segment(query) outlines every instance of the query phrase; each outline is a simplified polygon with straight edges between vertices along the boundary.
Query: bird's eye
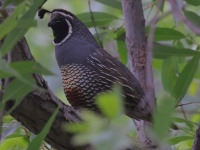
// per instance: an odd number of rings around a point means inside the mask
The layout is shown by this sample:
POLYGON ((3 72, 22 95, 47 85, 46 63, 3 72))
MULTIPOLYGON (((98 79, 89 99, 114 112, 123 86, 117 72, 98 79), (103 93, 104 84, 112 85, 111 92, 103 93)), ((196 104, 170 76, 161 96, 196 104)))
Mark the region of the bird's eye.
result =
POLYGON ((58 23, 62 21, 63 20, 56 20, 53 22, 58 23))

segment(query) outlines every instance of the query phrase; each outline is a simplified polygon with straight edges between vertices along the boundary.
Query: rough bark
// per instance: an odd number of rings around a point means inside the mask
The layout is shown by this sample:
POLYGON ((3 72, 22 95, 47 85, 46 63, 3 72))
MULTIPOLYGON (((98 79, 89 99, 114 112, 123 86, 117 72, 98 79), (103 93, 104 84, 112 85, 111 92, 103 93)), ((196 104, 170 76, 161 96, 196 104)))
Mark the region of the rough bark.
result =
POLYGON ((129 58, 132 72, 135 76, 140 82, 143 88, 145 89, 145 70, 144 72, 145 64, 146 53, 145 50, 146 45, 145 28, 145 21, 142 8, 142 4, 140 0, 122 0, 124 17, 125 22, 126 34, 126 43, 128 50, 129 54, 129 58))
POLYGON ((200 125, 199 125, 197 130, 196 131, 195 139, 194 140, 194 144, 192 150, 200 150, 200 125))
MULTIPOLYGON (((146 46, 147 44, 145 32, 145 21, 143 13, 142 4, 141 0, 122 0, 123 10, 125 23, 126 33, 126 43, 128 50, 129 54, 129 58, 131 66, 131 70, 132 72, 136 77, 142 86, 145 91, 147 92, 148 83, 147 78, 148 80, 147 75, 153 77, 151 69, 149 73, 145 70, 148 68, 151 68, 151 59, 147 64, 147 51, 146 46)), ((150 122, 136 121, 137 128, 139 140, 143 143, 150 147, 154 146, 154 142, 149 139, 146 135, 145 132, 145 128, 151 126, 150 122)), ((152 110, 152 106, 155 105, 155 95, 151 97, 148 97, 149 101, 149 104, 152 110)), ((154 93, 154 88, 152 88, 150 92, 154 93)), ((151 83, 153 83, 153 78, 149 78, 151 79, 151 83)))

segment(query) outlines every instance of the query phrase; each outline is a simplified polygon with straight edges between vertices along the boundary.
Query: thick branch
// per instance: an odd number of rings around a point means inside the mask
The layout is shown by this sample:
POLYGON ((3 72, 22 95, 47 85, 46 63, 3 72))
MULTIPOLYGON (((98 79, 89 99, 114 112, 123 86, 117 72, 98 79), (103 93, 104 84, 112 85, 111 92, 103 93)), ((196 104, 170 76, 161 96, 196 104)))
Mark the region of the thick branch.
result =
POLYGON ((145 28, 145 21, 143 13, 141 0, 122 0, 124 17, 125 22, 126 34, 126 43, 129 53, 129 58, 132 72, 139 81, 143 88, 144 90, 145 88, 145 73, 144 69, 145 65, 145 49, 146 45, 145 28))
MULTIPOLYGON (((146 77, 147 75, 151 77, 151 83, 153 83, 153 79, 152 70, 148 72, 146 72, 146 68, 150 68, 151 70, 151 59, 149 62, 148 66, 145 66, 148 64, 146 63, 148 56, 147 58, 146 52, 147 54, 146 47, 145 24, 145 21, 143 13, 142 4, 141 0, 122 0, 123 10, 125 23, 126 33, 126 43, 129 53, 129 58, 131 66, 131 70, 132 72, 136 77, 139 81, 145 91, 147 90, 147 83, 146 77)), ((154 142, 149 139, 146 135, 144 129, 145 126, 150 126, 149 122, 144 123, 143 121, 136 121, 137 126, 138 136, 141 142, 146 144, 146 145, 151 147, 154 146, 154 142)), ((148 97, 149 103, 151 106, 156 104, 155 103, 155 94, 154 97, 148 97)), ((154 92, 154 88, 153 87, 153 91, 152 94, 154 92)))

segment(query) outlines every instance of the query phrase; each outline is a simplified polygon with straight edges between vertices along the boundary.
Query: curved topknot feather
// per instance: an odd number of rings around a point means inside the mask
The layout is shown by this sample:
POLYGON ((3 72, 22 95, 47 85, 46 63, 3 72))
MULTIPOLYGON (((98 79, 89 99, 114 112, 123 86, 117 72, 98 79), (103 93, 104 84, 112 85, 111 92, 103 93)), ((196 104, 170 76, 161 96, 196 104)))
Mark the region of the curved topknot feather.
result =
POLYGON ((43 19, 45 14, 47 13, 51 13, 51 12, 45 9, 40 9, 38 12, 38 17, 41 19, 43 19))

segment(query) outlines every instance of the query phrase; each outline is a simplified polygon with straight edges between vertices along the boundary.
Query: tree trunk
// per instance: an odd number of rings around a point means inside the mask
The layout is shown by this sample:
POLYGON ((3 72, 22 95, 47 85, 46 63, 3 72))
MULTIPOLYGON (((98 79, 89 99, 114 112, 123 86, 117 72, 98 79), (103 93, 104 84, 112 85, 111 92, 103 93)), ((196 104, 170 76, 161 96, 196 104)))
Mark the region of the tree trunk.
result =
MULTIPOLYGON (((146 95, 151 95, 151 97, 147 97, 149 101, 149 104, 151 111, 155 105, 155 94, 151 94, 155 93, 154 88, 153 86, 152 88, 153 78, 151 66, 151 60, 148 60, 148 53, 146 48, 147 42, 145 32, 145 21, 143 13, 142 3, 141 0, 122 0, 123 11, 124 15, 125 24, 126 32, 126 44, 128 49, 129 55, 129 59, 132 73, 133 73, 140 83, 145 91, 146 91, 146 95), (149 91, 149 85, 148 83, 151 83, 151 88, 149 91), (149 76, 151 81, 149 82, 149 76), (148 79, 147 77, 148 74, 148 79)), ((140 141, 149 147, 153 147, 155 145, 153 141, 152 141, 146 136, 145 132, 145 128, 151 126, 151 123, 142 121, 135 121, 136 123, 138 133, 138 137, 140 141)))

